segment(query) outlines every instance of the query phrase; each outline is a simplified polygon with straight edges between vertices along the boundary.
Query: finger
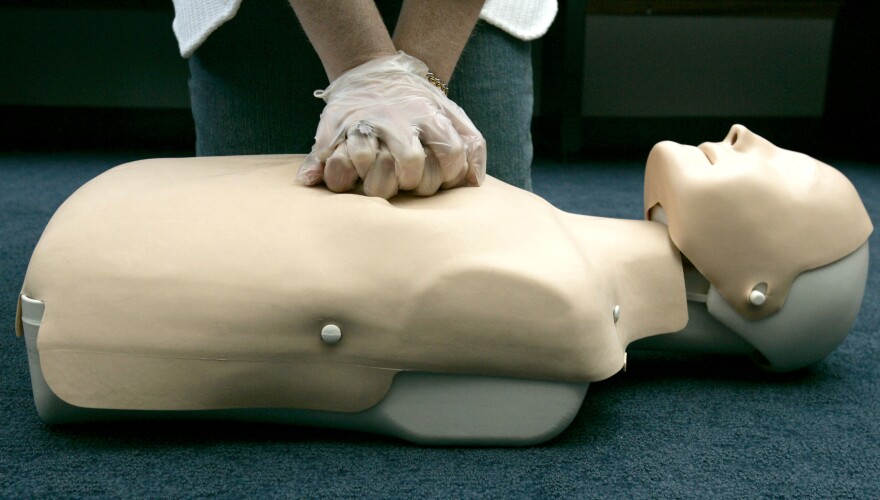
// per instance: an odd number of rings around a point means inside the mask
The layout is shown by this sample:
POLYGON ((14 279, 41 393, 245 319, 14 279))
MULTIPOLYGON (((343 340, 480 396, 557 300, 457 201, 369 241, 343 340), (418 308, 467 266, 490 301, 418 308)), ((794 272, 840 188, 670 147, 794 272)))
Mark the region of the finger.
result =
POLYGON ((320 183, 323 178, 324 164, 318 157, 314 150, 303 160, 295 180, 306 185, 314 185, 320 183))
POLYGON ((396 123, 376 126, 379 137, 395 160, 395 173, 400 190, 411 190, 417 187, 423 173, 425 154, 424 149, 419 139, 419 131, 417 127, 410 125, 402 125, 396 123))
POLYGON ((365 121, 361 120, 354 124, 348 129, 346 142, 347 144, 348 156, 361 179, 366 178, 367 174, 375 161, 379 146, 375 128, 365 121))
POLYGON ((437 158, 431 149, 425 149, 426 154, 424 172, 421 181, 413 193, 419 196, 430 196, 436 193, 444 181, 441 167, 437 158))
POLYGON ((332 155, 325 161, 324 178, 324 182, 328 188, 335 192, 343 192, 351 190, 358 179, 358 173, 349 157, 348 149, 346 143, 342 142, 337 147, 332 155))
POLYGON ((443 107, 445 114, 450 120, 465 144, 468 167, 467 174, 462 181, 456 183, 455 180, 444 182, 443 188, 455 187, 461 185, 477 186, 482 184, 486 174, 487 156, 487 149, 485 141, 482 135, 464 111, 452 101, 446 100, 443 107))
POLYGON ((442 107, 445 115, 453 124, 456 130, 458 130, 461 136, 477 136, 481 135, 479 131, 462 108, 452 101, 447 99, 442 107))
POLYGON ((465 146, 459 133, 454 127, 451 121, 444 115, 438 113, 422 121, 419 125, 420 131, 420 138, 423 144, 433 151, 441 169, 444 181, 449 181, 458 177, 462 171, 468 168, 465 146))
POLYGON ((388 199, 397 194, 398 188, 398 180, 395 171, 395 159, 388 149, 384 144, 380 144, 379 151, 375 162, 364 181, 364 191, 367 196, 373 196, 388 199))
POLYGON ((326 106, 318 124, 315 137, 315 142, 312 148, 312 153, 316 154, 318 159, 323 163, 332 154, 339 143, 345 141, 345 130, 337 121, 334 116, 327 116, 334 114, 328 112, 326 106))
POLYGON ((306 157, 301 165, 296 178, 297 181, 307 185, 315 185, 322 181, 324 176, 325 162, 329 156, 333 153, 337 144, 342 140, 341 133, 343 133, 331 124, 335 121, 328 118, 328 112, 326 106, 318 125, 315 138, 315 142, 310 153, 306 157))
POLYGON ((441 189, 449 189, 465 185, 468 170, 462 170, 459 175, 452 179, 448 181, 444 181, 441 185, 441 189))
POLYGON ((487 154, 487 149, 485 141, 481 135, 464 138, 467 146, 467 153, 468 169, 466 179, 467 186, 480 186, 483 182, 486 176, 487 154))

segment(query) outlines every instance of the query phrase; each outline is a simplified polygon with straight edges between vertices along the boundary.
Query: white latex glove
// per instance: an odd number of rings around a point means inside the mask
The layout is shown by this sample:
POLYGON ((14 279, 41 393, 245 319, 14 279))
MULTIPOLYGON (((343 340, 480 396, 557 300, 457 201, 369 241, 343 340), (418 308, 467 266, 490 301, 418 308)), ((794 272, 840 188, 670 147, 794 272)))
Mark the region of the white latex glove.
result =
POLYGON ((400 53, 376 59, 349 70, 338 78, 326 90, 314 92, 327 103, 322 113, 313 148, 301 166, 297 179, 310 186, 323 182, 332 190, 338 192, 350 191, 362 179, 364 194, 386 198, 394 196, 399 190, 425 196, 433 194, 440 188, 480 185, 485 177, 486 149, 483 137, 463 111, 426 79, 427 67, 419 59, 400 53))

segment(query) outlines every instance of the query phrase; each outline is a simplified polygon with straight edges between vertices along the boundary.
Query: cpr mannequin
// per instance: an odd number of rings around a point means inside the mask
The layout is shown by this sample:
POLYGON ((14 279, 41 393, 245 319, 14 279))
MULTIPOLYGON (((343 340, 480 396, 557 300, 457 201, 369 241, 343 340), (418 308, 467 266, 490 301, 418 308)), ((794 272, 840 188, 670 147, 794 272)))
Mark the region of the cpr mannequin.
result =
POLYGON ((388 201, 293 183, 302 156, 274 156, 162 159, 135 162, 112 169, 83 186, 57 210, 33 253, 20 299, 18 333, 26 335, 35 399, 40 416, 52 423, 122 418, 218 418, 286 422, 373 431, 433 444, 532 444, 556 436, 576 414, 590 382, 608 378, 625 366, 627 346, 751 354, 770 369, 789 370, 816 362, 833 350, 852 325, 864 290, 871 223, 852 185, 837 171, 805 156, 780 150, 739 126, 723 143, 692 148, 661 142, 650 154, 646 176, 646 214, 664 222, 609 219, 563 213, 536 196, 487 177, 482 187, 447 190, 426 199, 401 195, 388 201), (823 320, 829 327, 806 335, 790 322, 774 323, 791 307, 806 325, 823 320), (729 147, 748 168, 727 168, 714 152, 729 147), (797 302, 803 299, 811 318, 801 318, 797 302), (807 279, 807 299, 801 298, 802 279, 807 279))

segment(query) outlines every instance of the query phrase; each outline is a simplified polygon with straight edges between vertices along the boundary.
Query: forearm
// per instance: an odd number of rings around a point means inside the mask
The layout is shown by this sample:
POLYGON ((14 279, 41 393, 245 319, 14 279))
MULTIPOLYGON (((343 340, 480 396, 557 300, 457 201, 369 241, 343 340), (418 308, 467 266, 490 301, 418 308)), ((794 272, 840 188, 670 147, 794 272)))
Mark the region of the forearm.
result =
POLYGON ((393 38, 393 43, 396 48, 423 61, 434 74, 444 82, 449 82, 459 57, 478 19, 484 0, 451 0, 445 1, 423 0, 404 0, 393 38))
POLYGON ((376 58, 397 53, 373 0, 289 0, 306 34, 319 56, 331 82, 347 70, 376 58))

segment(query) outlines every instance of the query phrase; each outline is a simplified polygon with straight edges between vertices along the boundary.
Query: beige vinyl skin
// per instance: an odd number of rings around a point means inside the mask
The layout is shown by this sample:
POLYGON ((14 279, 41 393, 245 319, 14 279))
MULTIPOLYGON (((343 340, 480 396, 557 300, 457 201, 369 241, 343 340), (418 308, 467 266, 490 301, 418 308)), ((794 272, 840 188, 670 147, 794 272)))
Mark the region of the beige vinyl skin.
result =
POLYGON ((872 232, 873 226, 858 194, 849 180, 834 168, 808 156, 780 148, 741 125, 733 125, 724 141, 692 147, 667 141, 657 144, 648 156, 645 179, 645 210, 647 215, 656 204, 664 208, 669 225, 669 233, 677 248, 717 289, 722 297, 744 318, 756 320, 770 316, 783 306, 792 282, 801 273, 836 261, 858 249, 872 232), (758 285, 766 291, 766 301, 758 306, 749 302, 749 295, 758 285))
POLYGON ((457 188, 426 198, 401 195, 389 201, 294 183, 303 156, 273 156, 180 158, 137 161, 111 169, 80 188, 55 212, 33 254, 21 293, 46 304, 37 344, 45 378, 54 393, 68 403, 85 408, 175 410, 274 407, 356 412, 373 406, 384 398, 396 373, 407 371, 472 374, 583 383, 607 378, 622 369, 626 345, 640 338, 683 329, 688 321, 681 257, 662 224, 574 215, 562 212, 538 197, 488 177, 480 188, 457 188), (342 340, 332 345, 321 340, 322 327, 332 322, 342 330, 342 340), (619 305, 619 321, 611 313, 619 305))

